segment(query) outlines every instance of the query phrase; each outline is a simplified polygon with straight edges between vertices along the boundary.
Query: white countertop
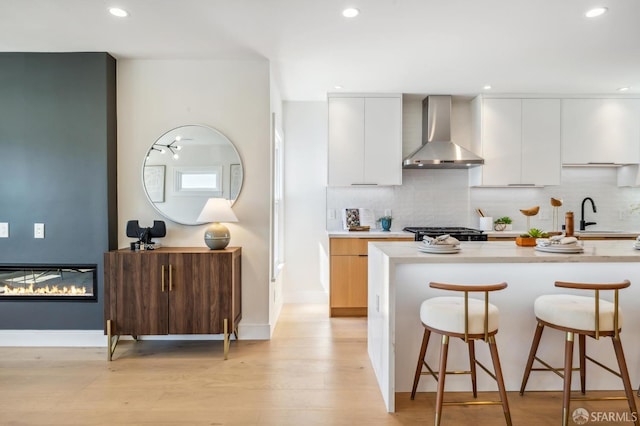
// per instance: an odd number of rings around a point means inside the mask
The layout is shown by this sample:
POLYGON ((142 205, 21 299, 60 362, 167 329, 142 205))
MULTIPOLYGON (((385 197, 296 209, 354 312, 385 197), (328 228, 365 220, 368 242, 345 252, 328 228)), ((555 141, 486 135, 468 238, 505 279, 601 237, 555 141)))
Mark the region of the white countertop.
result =
POLYGON ((337 230, 333 231, 327 231, 330 238, 409 238, 413 241, 414 234, 409 232, 403 231, 384 231, 380 230, 364 231, 352 231, 337 230))
POLYGON ((454 254, 437 254, 423 253, 416 250, 423 242, 370 242, 389 257, 390 261, 396 263, 530 263, 587 262, 593 263, 606 262, 640 262, 640 251, 633 248, 631 241, 581 241, 585 252, 576 254, 538 252, 534 247, 519 247, 512 241, 460 242, 461 251, 454 254))

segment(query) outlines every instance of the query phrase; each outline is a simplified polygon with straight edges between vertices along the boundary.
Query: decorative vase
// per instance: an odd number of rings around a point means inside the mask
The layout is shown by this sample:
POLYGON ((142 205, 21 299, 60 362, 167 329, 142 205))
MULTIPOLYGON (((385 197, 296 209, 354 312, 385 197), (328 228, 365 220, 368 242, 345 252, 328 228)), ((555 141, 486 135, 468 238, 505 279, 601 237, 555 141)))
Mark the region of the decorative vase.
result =
POLYGON ((515 243, 519 246, 532 247, 536 246, 536 238, 532 237, 516 237, 515 243))
POLYGON ((381 219, 381 224, 383 232, 384 231, 390 231, 390 229, 392 221, 391 219, 381 219))

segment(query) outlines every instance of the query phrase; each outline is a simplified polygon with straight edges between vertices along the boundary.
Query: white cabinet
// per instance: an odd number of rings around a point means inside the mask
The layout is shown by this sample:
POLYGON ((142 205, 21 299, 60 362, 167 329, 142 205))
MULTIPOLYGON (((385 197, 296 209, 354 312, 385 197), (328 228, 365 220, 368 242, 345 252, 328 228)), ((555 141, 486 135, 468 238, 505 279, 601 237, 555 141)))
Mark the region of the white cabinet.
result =
POLYGON ((640 163, 640 99, 562 99, 562 160, 564 164, 593 164, 604 163, 625 164, 640 163))
POLYGON ((373 185, 401 185, 402 179, 402 95, 341 95, 329 95, 328 101, 329 121, 328 186, 373 185))
POLYGON ((472 111, 475 126, 473 140, 475 152, 480 152, 485 161, 484 166, 470 170, 470 181, 473 186, 529 186, 558 185, 560 181, 561 166, 560 153, 560 99, 483 98, 479 97, 473 100, 472 111))

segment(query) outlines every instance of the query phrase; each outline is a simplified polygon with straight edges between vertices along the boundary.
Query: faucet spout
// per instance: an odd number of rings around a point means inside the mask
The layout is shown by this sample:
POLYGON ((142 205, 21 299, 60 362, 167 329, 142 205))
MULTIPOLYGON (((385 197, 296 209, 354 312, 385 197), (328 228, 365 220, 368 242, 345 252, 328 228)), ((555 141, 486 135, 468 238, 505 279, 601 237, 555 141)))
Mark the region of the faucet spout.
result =
POLYGON ((595 204, 592 198, 591 197, 587 197, 582 200, 581 207, 581 215, 579 229, 583 232, 586 228, 586 226, 594 225, 597 223, 595 222, 585 222, 584 217, 584 212, 585 204, 588 200, 591 203, 592 209, 595 214, 597 211, 595 204))

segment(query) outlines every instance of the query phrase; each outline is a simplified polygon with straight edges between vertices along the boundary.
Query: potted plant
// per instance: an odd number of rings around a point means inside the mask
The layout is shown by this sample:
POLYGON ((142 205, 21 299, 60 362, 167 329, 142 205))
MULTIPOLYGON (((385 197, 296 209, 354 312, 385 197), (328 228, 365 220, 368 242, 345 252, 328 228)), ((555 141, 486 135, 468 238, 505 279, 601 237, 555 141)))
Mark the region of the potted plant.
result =
POLYGON ((523 234, 516 238, 516 245, 521 246, 532 247, 536 245, 536 238, 548 238, 549 234, 539 229, 535 228, 531 228, 527 234, 523 234))
POLYGON ((390 231, 390 229, 392 221, 392 216, 383 216, 377 219, 379 220, 376 221, 380 222, 381 226, 383 231, 390 231))
POLYGON ((494 229, 497 231, 511 230, 512 228, 512 220, 509 216, 505 216, 499 218, 494 221, 494 229))

